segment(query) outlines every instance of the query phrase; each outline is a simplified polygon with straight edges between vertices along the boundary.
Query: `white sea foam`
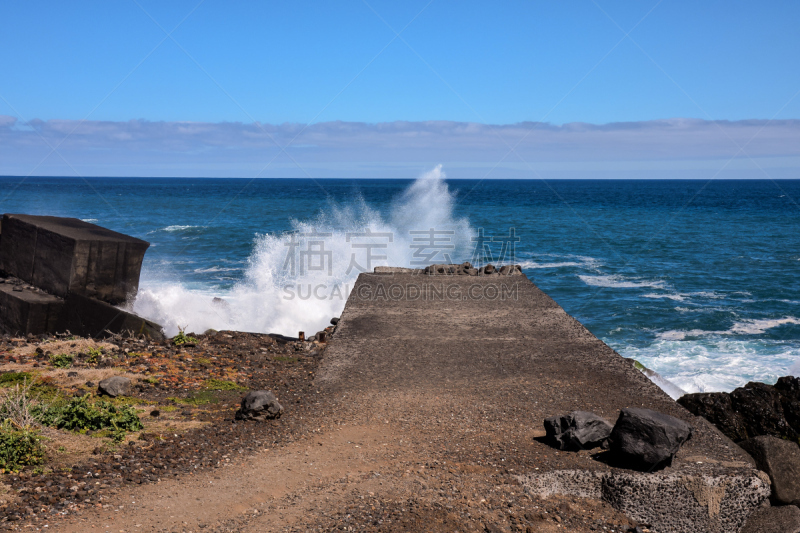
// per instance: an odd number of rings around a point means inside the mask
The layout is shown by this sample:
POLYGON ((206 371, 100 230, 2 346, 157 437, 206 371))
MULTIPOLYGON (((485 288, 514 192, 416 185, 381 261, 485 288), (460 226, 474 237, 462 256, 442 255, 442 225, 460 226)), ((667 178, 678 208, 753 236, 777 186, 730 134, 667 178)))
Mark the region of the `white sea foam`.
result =
POLYGON ((522 261, 520 264, 521 268, 526 269, 547 269, 552 268, 575 267, 579 267, 584 265, 582 263, 574 262, 559 262, 543 263, 539 263, 532 261, 522 261))
POLYGON ((793 317, 785 317, 780 319, 743 320, 735 323, 729 330, 730 334, 739 334, 754 335, 763 333, 770 329, 787 324, 800 324, 800 319, 793 317))
POLYGON ((241 267, 225 267, 213 266, 215 267, 193 269, 193 273, 204 273, 225 272, 236 271, 241 270, 241 267))
MULTIPOLYGON (((383 260, 372 260, 371 265, 415 266, 425 261, 422 257, 413 257, 423 236, 409 232, 434 230, 452 232, 443 236, 453 248, 449 252, 453 261, 469 258, 474 233, 467 220, 453 217, 454 197, 448 188, 440 165, 420 177, 393 203, 388 217, 382 217, 358 198, 348 205, 331 205, 314 220, 292 222, 294 235, 262 235, 257 237, 242 280, 231 290, 221 294, 193 290, 181 284, 145 279, 133 306, 134 311, 163 325, 170 336, 185 327, 189 331, 201 332, 209 328, 296 335, 299 330, 313 333, 327 325, 330 318, 340 314, 359 271, 351 262, 354 258, 360 267, 367 268, 366 248, 354 248, 353 244, 385 244, 386 248, 372 248, 372 256, 385 256, 383 260), (298 257, 300 252, 309 249, 331 254, 298 257), (228 305, 214 305, 212 300, 214 296, 223 298, 228 305), (348 234, 372 232, 373 236, 348 236, 348 234), (309 235, 316 231, 320 236, 309 235)), ((442 262, 439 256, 428 262, 442 262)))
POLYGON ((702 330, 698 329, 686 330, 669 330, 657 333, 656 337, 661 340, 682 340, 688 337, 722 336, 733 335, 757 335, 765 333, 767 330, 784 325, 791 324, 795 325, 800 324, 800 319, 793 317, 786 317, 778 319, 746 319, 735 322, 728 330, 702 330))
POLYGON ((189 230, 189 229, 204 228, 204 226, 194 225, 171 225, 163 228, 159 228, 159 229, 148 232, 148 234, 159 232, 177 232, 189 230))
POLYGON ((692 340, 658 339, 646 347, 616 347, 624 356, 633 358, 660 374, 672 383, 688 392, 730 391, 750 381, 773 383, 778 377, 789 374, 799 375, 800 365, 797 361, 800 352, 794 343, 764 339, 753 339, 730 337, 701 337, 692 340))
POLYGON ((619 275, 600 275, 596 276, 582 275, 577 276, 587 285, 594 286, 612 288, 656 288, 661 289, 667 287, 664 281, 654 281, 627 279, 619 275))
POLYGON ((681 294, 675 293, 665 293, 661 294, 651 293, 649 294, 645 294, 641 296, 645 298, 656 299, 669 299, 677 301, 686 301, 686 296, 681 294))
POLYGON ((94 223, 98 222, 98 219, 94 218, 88 218, 84 219, 81 219, 81 221, 89 223, 94 223))

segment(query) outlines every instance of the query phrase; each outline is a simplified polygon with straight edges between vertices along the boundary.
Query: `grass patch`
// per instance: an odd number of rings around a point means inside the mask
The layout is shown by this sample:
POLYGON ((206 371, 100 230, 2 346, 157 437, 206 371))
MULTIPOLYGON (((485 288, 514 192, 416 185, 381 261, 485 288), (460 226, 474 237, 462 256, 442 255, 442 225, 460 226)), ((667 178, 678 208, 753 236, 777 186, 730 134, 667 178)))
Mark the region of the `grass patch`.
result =
POLYGON ((205 390, 226 391, 240 391, 247 390, 246 388, 232 381, 228 381, 215 379, 209 379, 204 382, 203 387, 205 390))
POLYGON ((220 400, 215 393, 215 391, 199 391, 189 395, 189 396, 185 398, 173 397, 167 398, 177 404, 189 405, 196 406, 219 403, 220 400))
POLYGON ((278 356, 274 357, 275 362, 276 361, 283 362, 294 363, 298 362, 299 359, 297 357, 285 356, 278 356))
POLYGON ((211 365, 211 360, 207 358, 198 358, 197 361, 199 364, 204 365, 211 365))
POLYGON ((0 374, 0 386, 12 386, 18 384, 22 384, 32 382, 32 374, 29 372, 8 372, 6 373, 0 374))
POLYGON ((68 368, 72 366, 74 359, 74 355, 70 354, 59 354, 50 356, 50 364, 57 368, 68 368))
POLYGON ((159 383, 159 379, 154 377, 149 377, 142 380, 142 381, 147 383, 150 384, 155 385, 159 383))
POLYGON ((131 358, 135 358, 142 357, 144 354, 136 352, 130 352, 126 355, 131 358))

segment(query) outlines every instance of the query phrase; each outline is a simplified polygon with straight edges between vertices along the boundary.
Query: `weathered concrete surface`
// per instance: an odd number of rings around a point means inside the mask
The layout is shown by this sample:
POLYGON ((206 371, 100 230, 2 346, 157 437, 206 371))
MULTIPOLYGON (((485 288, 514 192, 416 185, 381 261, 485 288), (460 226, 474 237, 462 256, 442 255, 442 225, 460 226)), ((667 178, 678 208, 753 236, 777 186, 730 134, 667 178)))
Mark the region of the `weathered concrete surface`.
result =
MULTIPOLYGON (((446 444, 468 446, 471 436, 491 430, 510 447, 532 447, 542 458, 537 471, 522 472, 519 479, 533 495, 541 476, 553 476, 569 463, 571 470, 606 479, 607 491, 598 493, 594 484, 562 484, 564 492, 577 495, 583 485, 589 497, 601 497, 659 532, 737 531, 755 506, 769 495, 769 482, 752 467, 752 460, 704 419, 691 415, 614 351, 599 340, 525 277, 426 276, 418 273, 388 272, 380 274, 362 274, 354 287, 318 376, 319 387, 327 398, 338 398, 340 408, 350 408, 366 419, 384 421, 389 426, 434 427, 428 438, 436 439, 436 427, 446 444), (554 452, 544 444, 531 441, 520 428, 540 427, 547 416, 584 409, 614 421, 623 407, 645 407, 685 420, 693 425, 696 433, 679 451, 672 466, 654 474, 641 474, 615 468, 589 454, 554 452)), ((504 457, 486 458, 500 464, 504 457)))
POLYGON ((83 336, 98 337, 108 336, 108 331, 115 333, 126 333, 158 339, 163 339, 164 335, 161 326, 129 312, 115 307, 102 301, 76 294, 70 294, 65 300, 63 311, 54 331, 66 331, 83 336))
POLYGON ((43 289, 52 294, 63 297, 71 293, 92 297, 114 304, 122 302, 137 292, 142 261, 149 244, 142 240, 73 218, 11 214, 4 214, 0 239, 0 270, 43 289))
POLYGON ((7 333, 16 334, 26 334, 31 333, 37 335, 49 332, 55 331, 63 310, 63 299, 8 283, 0 283, 0 329, 7 333))

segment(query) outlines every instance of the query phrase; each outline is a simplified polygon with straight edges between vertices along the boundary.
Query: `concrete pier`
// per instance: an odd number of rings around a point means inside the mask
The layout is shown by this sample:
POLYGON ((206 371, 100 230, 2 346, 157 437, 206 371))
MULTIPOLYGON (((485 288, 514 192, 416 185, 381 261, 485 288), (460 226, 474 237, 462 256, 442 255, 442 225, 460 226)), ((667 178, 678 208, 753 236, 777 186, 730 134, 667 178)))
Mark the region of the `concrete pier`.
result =
MULTIPOLYGON (((386 425, 419 429, 432 441, 440 436, 446 443, 467 443, 481 435, 503 442, 503 450, 520 449, 540 458, 529 470, 514 475, 530 494, 542 497, 560 493, 603 500, 657 532, 739 531, 747 516, 769 495, 769 481, 753 467, 751 458, 705 420, 691 415, 626 360, 590 332, 524 276, 433 276, 396 269, 381 269, 380 273, 360 275, 353 289, 325 357, 318 380, 322 392, 366 419, 385 421, 386 425), (601 453, 556 452, 540 439, 543 418, 576 410, 589 410, 613 422, 624 407, 645 407, 686 420, 696 429, 693 437, 679 452, 671 467, 649 474, 608 465, 601 453)), ((491 458, 499 464, 505 457, 491 458)))

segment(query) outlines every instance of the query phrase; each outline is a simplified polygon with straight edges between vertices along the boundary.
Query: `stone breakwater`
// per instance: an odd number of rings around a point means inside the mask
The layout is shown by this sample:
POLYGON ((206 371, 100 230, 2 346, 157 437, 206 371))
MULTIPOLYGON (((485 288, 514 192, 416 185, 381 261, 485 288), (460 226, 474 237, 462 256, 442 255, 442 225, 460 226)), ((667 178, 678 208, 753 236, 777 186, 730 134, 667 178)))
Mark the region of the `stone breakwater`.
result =
POLYGON ((517 432, 517 426, 540 426, 546 418, 563 413, 585 410, 612 421, 625 412, 657 411, 693 428, 670 453, 675 454, 657 470, 636 472, 633 463, 619 462, 613 450, 606 451, 600 446, 572 452, 554 452, 544 434, 532 444, 540 460, 519 468, 515 477, 531 497, 582 497, 600 501, 626 513, 644 529, 661 532, 739 531, 748 517, 770 494, 769 479, 753 467, 752 459, 704 419, 692 416, 622 357, 600 341, 513 267, 480 269, 467 265, 433 265, 425 269, 376 268, 375 273, 360 275, 337 326, 336 340, 330 344, 318 381, 322 390, 346 395, 349 403, 392 426, 401 417, 407 423, 433 426, 454 441, 477 430, 488 419, 495 436, 520 451, 531 446, 517 432), (514 285, 515 297, 507 299, 462 298, 374 298, 375 293, 390 295, 392 289, 439 277, 455 292, 463 296, 474 286, 514 285), (415 398, 413 410, 373 412, 376 405, 405 403, 395 396, 399 393, 415 398), (482 413, 474 418, 464 410, 482 413))

